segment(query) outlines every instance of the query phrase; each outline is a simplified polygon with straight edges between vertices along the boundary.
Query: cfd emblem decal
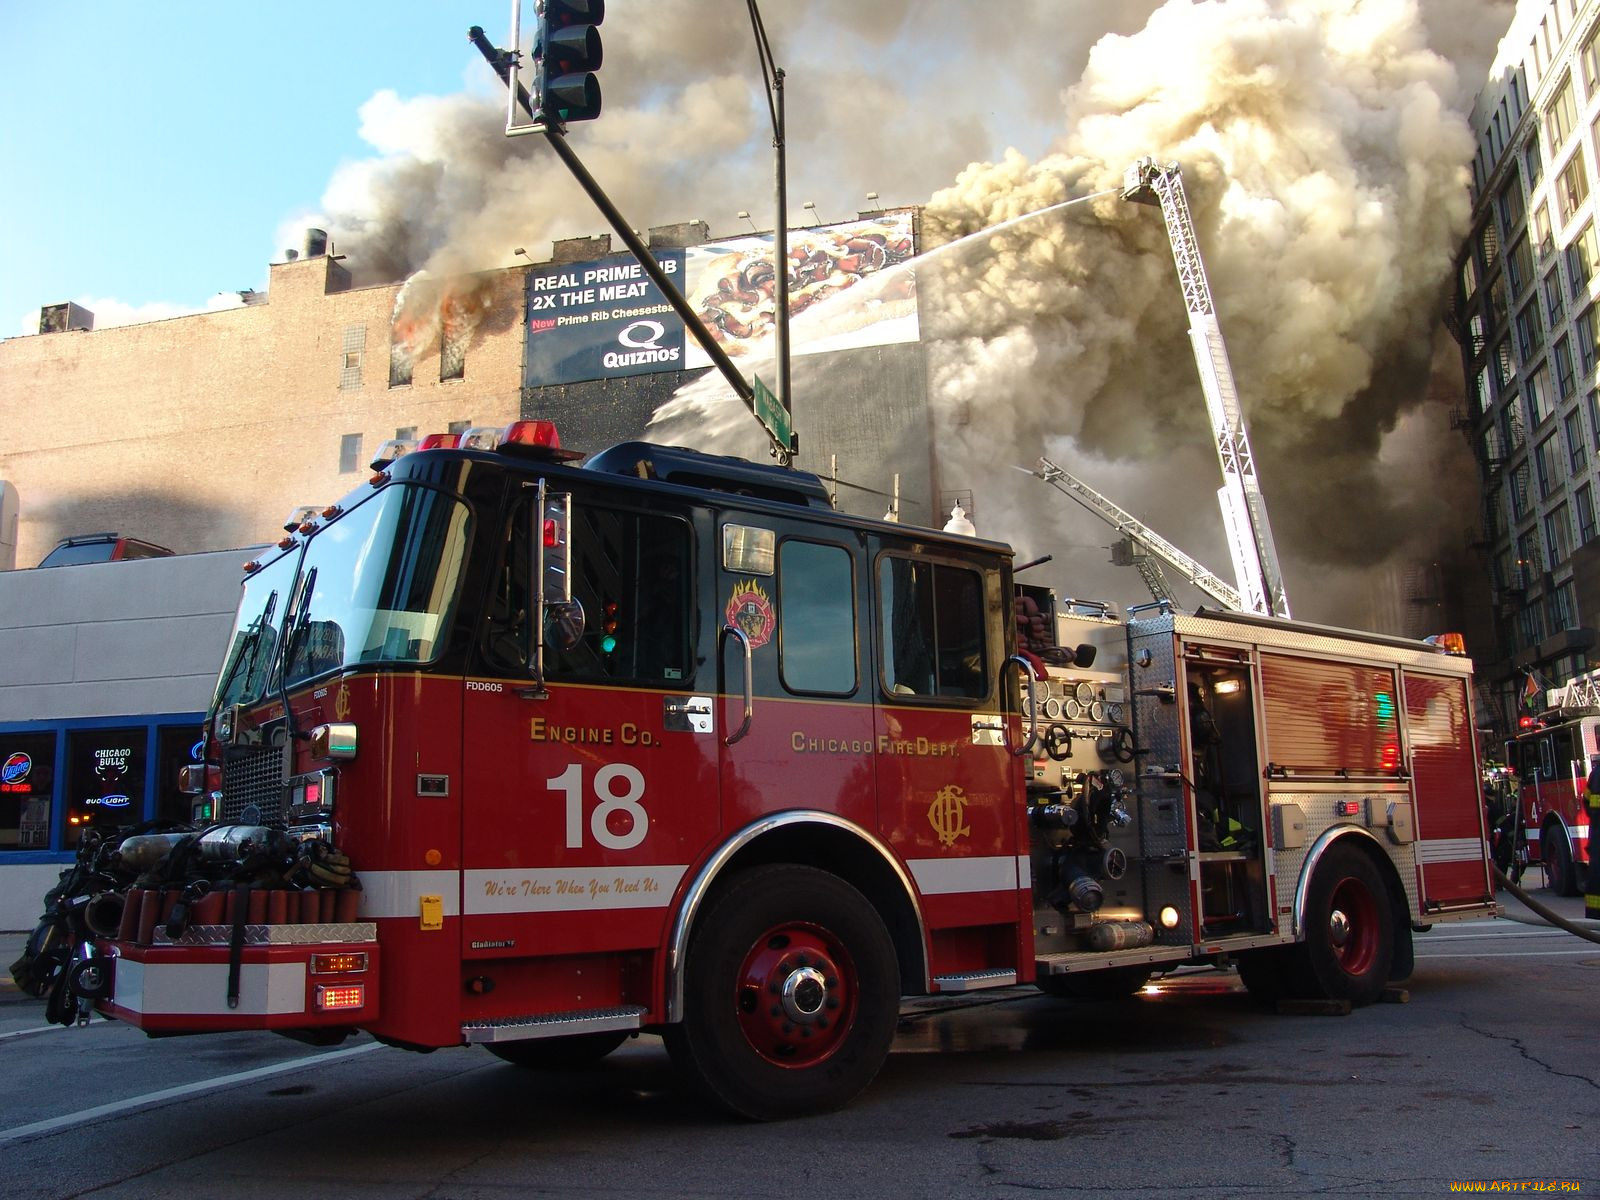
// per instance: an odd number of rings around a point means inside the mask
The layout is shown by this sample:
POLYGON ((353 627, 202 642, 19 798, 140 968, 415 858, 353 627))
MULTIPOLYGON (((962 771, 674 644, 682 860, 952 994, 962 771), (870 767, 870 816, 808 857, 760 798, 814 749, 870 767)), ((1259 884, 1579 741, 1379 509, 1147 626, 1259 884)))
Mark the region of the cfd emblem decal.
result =
POLYGON ((745 582, 736 582, 725 611, 726 623, 738 627, 748 637, 752 650, 765 645, 772 637, 775 622, 771 600, 753 579, 745 582))
POLYGON ((970 837, 972 828, 964 822, 964 811, 968 801, 960 787, 955 785, 948 785, 938 792, 928 811, 929 820, 941 843, 947 847, 953 846, 958 837, 970 837))
POLYGON ((338 720, 343 721, 348 717, 351 707, 349 691, 345 683, 341 681, 335 697, 334 711, 338 720))

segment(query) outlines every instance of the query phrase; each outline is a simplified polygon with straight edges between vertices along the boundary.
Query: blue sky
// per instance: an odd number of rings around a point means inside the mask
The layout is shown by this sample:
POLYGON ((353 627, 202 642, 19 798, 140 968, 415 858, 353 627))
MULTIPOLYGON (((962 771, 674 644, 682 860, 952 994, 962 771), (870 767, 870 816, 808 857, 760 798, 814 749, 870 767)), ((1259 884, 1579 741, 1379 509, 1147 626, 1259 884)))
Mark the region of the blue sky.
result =
POLYGON ((378 5, 275 0, 270 3, 117 3, 29 4, 12 0, 0 6, 0 42, 9 50, 0 77, 0 153, 5 164, 0 201, 0 337, 35 330, 39 306, 69 299, 109 298, 136 305, 162 302, 188 309, 203 307, 213 293, 265 286, 267 263, 284 249, 272 243, 279 225, 316 205, 338 164, 374 153, 358 136, 358 109, 375 91, 391 87, 404 96, 488 86, 487 68, 465 39, 467 26, 478 22, 503 42, 510 8, 503 0, 472 0, 471 4, 394 0, 378 5))

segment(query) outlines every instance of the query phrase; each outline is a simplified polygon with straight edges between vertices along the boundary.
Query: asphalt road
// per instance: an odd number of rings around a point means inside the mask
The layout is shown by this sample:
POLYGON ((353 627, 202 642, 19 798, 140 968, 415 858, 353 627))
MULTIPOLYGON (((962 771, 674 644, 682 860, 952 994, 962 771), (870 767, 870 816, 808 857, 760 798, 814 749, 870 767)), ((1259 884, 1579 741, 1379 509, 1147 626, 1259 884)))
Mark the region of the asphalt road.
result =
POLYGON ((891 1059, 873 1087, 844 1113, 766 1126, 733 1121, 683 1093, 656 1038, 639 1038, 593 1069, 560 1075, 522 1071, 473 1048, 413 1055, 361 1039, 321 1052, 264 1034, 153 1041, 112 1022, 71 1030, 43 1027, 37 1002, 0 992, 0 1189, 8 1198, 111 1197, 503 1198, 529 1196, 638 1197, 1255 1196, 1440 1196, 1462 1181, 1600 1190, 1600 946, 1539 925, 1503 920, 1440 926, 1420 938, 1409 1003, 1385 1003, 1344 1016, 1284 1016, 1254 1006, 1230 974, 1194 970, 1126 1004, 1061 1003, 1022 988, 907 1006, 891 1059))

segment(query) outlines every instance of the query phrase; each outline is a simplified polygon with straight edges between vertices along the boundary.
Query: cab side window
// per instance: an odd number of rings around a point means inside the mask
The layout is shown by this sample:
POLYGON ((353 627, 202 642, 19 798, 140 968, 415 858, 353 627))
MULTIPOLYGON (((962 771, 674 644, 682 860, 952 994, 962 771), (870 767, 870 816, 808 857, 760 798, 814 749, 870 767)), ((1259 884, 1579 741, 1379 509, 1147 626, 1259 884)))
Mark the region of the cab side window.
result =
MULTIPOLYGON (((684 519, 599 505, 575 495, 568 528, 572 595, 582 606, 586 624, 580 642, 570 650, 558 651, 547 640, 545 673, 553 680, 651 684, 670 688, 686 683, 693 675, 690 529, 684 519)), ((489 612, 488 654, 500 667, 520 669, 526 660, 530 628, 525 609, 529 574, 528 511, 525 507, 512 523, 511 542, 489 612)))
POLYGON ((988 670, 985 653, 982 580, 978 572, 955 566, 887 555, 879 561, 877 580, 883 654, 882 683, 889 694, 978 698, 987 694, 988 670))
POLYGON ((842 547, 788 539, 781 544, 778 553, 778 581, 781 618, 780 671, 784 687, 791 692, 847 695, 856 691, 857 663, 854 572, 850 552, 842 547))

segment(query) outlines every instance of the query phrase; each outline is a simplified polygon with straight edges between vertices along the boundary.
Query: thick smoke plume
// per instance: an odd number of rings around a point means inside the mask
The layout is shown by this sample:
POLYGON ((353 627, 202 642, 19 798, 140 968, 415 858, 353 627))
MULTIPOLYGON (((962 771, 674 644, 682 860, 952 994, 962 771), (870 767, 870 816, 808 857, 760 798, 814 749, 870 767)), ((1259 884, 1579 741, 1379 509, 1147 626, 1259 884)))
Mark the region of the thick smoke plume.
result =
MULTIPOLYGON (((1062 462, 1144 463, 1137 479, 1120 475, 1123 506, 1167 518, 1204 543, 1173 501, 1202 513, 1217 473, 1185 480, 1195 458, 1169 454, 1210 443, 1174 270, 1159 215, 1115 196, 1125 167, 1146 153, 1181 165, 1290 584, 1311 582, 1307 566, 1371 567, 1394 555, 1436 555, 1452 477, 1472 496, 1470 458, 1444 464, 1428 440, 1402 465, 1384 444, 1408 412, 1425 403, 1444 287, 1469 215, 1470 130, 1456 109, 1457 72, 1429 47, 1419 7, 1396 1, 1168 3, 1135 36, 1103 38, 1066 98, 1066 135, 1053 153, 1032 164, 1016 154, 970 168, 929 202, 928 225, 938 239, 954 238, 1075 195, 1113 192, 1065 215, 995 236, 989 253, 954 255, 923 318, 936 361, 933 392, 947 432, 946 467, 975 481, 1025 447, 1038 446, 1062 462)), ((1003 535, 1029 540, 1026 496, 1002 505, 1003 535)), ((1444 411, 1436 409, 1437 438, 1448 437, 1444 411)), ((1468 507, 1449 523, 1471 524, 1468 507)))
MULTIPOLYGON (((823 219, 848 218, 870 188, 884 205, 929 201, 925 233, 949 243, 1027 211, 1118 187, 1125 166, 1144 155, 1181 164, 1298 616, 1354 619, 1330 607, 1329 577, 1397 555, 1434 555, 1441 535, 1471 524, 1472 468, 1441 412, 1461 387, 1448 342, 1435 368, 1437 313, 1469 208, 1465 171, 1473 149, 1463 114, 1511 15, 1512 0, 1029 0, 983 16, 982 42, 949 36, 977 19, 971 0, 824 0, 766 7, 766 23, 788 83, 791 212, 811 198, 823 219)), ((973 489, 984 534, 1010 538, 1027 554, 1085 538, 1069 502, 1007 467, 1050 455, 1227 575, 1213 492, 1220 482, 1188 341, 1182 299, 1158 211, 1106 196, 937 255, 918 276, 945 490, 973 489)), ((362 110, 362 133, 382 155, 341 171, 316 215, 365 279, 443 279, 510 263, 518 245, 540 258, 547 240, 600 232, 604 224, 539 139, 503 136, 504 101, 485 68, 482 91, 450 97, 375 96, 362 110)), ((585 162, 639 226, 701 218, 723 235, 746 229, 734 214, 770 204, 770 136, 745 6, 738 0, 612 0, 606 26, 605 115, 572 131, 585 162)))

